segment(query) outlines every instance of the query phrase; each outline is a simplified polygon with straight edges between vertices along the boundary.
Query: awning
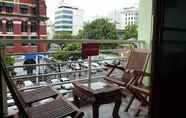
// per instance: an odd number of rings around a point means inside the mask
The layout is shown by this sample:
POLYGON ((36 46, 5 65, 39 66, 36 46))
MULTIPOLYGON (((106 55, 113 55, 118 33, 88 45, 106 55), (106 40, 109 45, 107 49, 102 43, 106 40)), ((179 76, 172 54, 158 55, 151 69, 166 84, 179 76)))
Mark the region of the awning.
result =
POLYGON ((28 5, 20 5, 20 8, 23 9, 28 9, 28 5))
POLYGON ((26 54, 24 60, 36 60, 36 54, 32 53, 34 54, 26 54))
POLYGON ((5 6, 8 7, 14 7, 14 4, 12 3, 5 3, 5 6))
POLYGON ((3 7, 4 6, 3 2, 0 2, 0 7, 3 7))

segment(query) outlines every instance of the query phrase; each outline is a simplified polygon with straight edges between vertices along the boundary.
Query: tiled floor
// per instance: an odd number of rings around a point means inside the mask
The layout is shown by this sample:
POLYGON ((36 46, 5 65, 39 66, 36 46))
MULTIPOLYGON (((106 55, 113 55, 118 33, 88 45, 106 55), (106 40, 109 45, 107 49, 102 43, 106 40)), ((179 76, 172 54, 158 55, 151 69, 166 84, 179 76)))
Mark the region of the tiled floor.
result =
MULTIPOLYGON (((139 116, 140 117, 135 117, 134 115, 136 112, 139 105, 139 103, 136 99, 133 103, 131 107, 128 112, 124 112, 125 107, 126 108, 128 102, 128 98, 127 100, 126 98, 122 100, 122 102, 119 112, 120 118, 147 118, 147 107, 146 110, 141 112, 139 116)), ((114 104, 110 103, 112 104, 101 105, 100 109, 99 110, 99 118, 112 118, 112 113, 114 106, 114 104)), ((85 106, 81 107, 81 109, 84 113, 84 115, 85 113, 84 118, 93 118, 92 115, 92 106, 90 105, 85 106)), ((14 109, 12 106, 11 114, 15 114, 17 112, 17 108, 15 107, 14 109)))
MULTIPOLYGON (((138 101, 135 101, 132 105, 128 112, 124 112, 124 110, 126 106, 126 100, 123 100, 122 104, 119 111, 120 118, 137 118, 134 115, 138 107, 139 103, 138 101)), ((99 110, 99 118, 112 118, 112 113, 114 105, 115 104, 105 104, 107 105, 102 105, 99 110)), ((81 109, 85 114, 84 118, 92 118, 92 108, 89 104, 89 106, 82 107, 81 109)), ((142 111, 139 116, 138 118, 147 118, 147 113, 148 115, 147 111, 142 111)))

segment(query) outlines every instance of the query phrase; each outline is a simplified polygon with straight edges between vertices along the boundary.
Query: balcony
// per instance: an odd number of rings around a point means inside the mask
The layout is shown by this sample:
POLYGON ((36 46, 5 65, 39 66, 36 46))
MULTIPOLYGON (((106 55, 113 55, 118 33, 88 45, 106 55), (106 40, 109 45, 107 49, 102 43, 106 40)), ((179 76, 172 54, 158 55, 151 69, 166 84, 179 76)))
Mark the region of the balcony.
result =
MULTIPOLYGON (((8 53, 5 55, 14 56, 16 63, 12 66, 7 66, 9 70, 13 70, 17 73, 13 76, 13 80, 16 82, 17 86, 21 91, 39 88, 50 85, 68 100, 74 102, 72 91, 73 87, 72 82, 80 80, 88 80, 89 76, 88 60, 79 58, 74 60, 69 59, 65 61, 56 60, 51 56, 57 52, 53 51, 49 51, 47 52, 36 52, 33 54, 37 53, 36 60, 35 64, 24 65, 25 55, 31 55, 34 53, 14 53, 12 54, 8 53), (29 67, 33 68, 32 72, 28 72, 25 68, 29 67)), ((101 44, 101 45, 106 44, 110 44, 114 43, 119 44, 123 43, 123 47, 118 48, 114 49, 101 49, 98 56, 92 57, 91 63, 91 80, 96 82, 99 81, 103 81, 103 79, 107 74, 109 70, 105 65, 105 64, 109 63, 113 64, 119 62, 120 66, 125 65, 128 59, 129 45, 135 44, 139 47, 143 46, 143 42, 137 41, 124 41, 116 40, 118 41, 108 40, 77 40, 74 39, 70 40, 47 40, 49 44, 53 43, 57 44, 72 43, 79 43, 77 44, 92 42, 97 42, 101 44), (117 53, 121 51, 123 53, 117 53)), ((127 94, 127 97, 122 97, 122 103, 119 112, 120 118, 131 118, 135 117, 135 113, 138 109, 140 102, 137 100, 134 101, 131 107, 128 112, 124 112, 127 105, 130 100, 131 94, 127 94)), ((99 118, 107 118, 111 117, 114 105, 113 103, 109 104, 101 105, 99 112, 99 118)), ((8 115, 11 116, 18 112, 17 108, 14 103, 11 94, 7 90, 7 97, 8 115)), ((81 109, 84 113, 84 118, 92 118, 92 106, 88 103, 82 103, 81 109)), ((144 108, 144 110, 140 113, 139 118, 148 118, 148 108, 144 108)), ((121 78, 123 73, 122 71, 116 70, 111 76, 115 78, 121 78)), ((68 51, 65 53, 69 53, 72 55, 80 54, 80 50, 75 51, 68 51)))

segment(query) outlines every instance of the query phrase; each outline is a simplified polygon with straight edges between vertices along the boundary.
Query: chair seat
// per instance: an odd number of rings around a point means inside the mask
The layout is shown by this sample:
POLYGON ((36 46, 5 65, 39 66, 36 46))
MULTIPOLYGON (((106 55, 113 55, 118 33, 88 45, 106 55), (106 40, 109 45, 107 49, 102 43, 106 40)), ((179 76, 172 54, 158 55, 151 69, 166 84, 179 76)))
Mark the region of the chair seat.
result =
POLYGON ((61 97, 49 103, 40 105, 38 106, 32 107, 27 110, 29 117, 34 118, 59 118, 69 116, 74 114, 77 113, 76 109, 72 108, 74 107, 66 101, 61 97))
POLYGON ((48 87, 44 87, 36 89, 29 91, 20 92, 20 95, 21 93, 23 99, 25 103, 30 104, 38 101, 52 97, 56 97, 57 95, 57 94, 52 88, 47 86, 48 87))

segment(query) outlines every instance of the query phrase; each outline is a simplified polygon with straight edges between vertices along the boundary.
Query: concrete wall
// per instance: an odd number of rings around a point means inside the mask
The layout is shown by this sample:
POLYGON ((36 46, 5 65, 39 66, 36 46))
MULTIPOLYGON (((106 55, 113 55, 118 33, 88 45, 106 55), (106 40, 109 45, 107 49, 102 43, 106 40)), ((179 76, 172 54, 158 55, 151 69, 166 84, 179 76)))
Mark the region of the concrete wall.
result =
POLYGON ((138 32, 139 30, 138 36, 138 40, 142 40, 145 41, 145 48, 147 48, 151 47, 152 35, 153 24, 152 9, 152 1, 154 0, 140 0, 140 5, 139 20, 139 27, 138 32))

